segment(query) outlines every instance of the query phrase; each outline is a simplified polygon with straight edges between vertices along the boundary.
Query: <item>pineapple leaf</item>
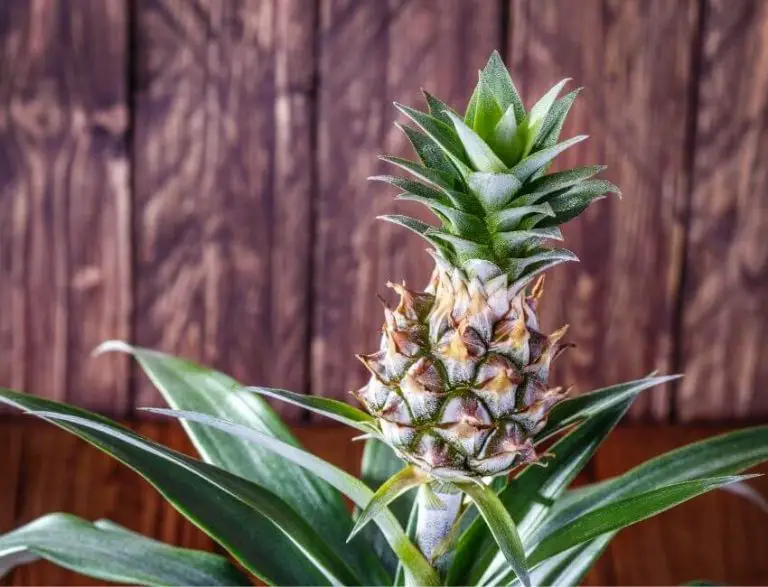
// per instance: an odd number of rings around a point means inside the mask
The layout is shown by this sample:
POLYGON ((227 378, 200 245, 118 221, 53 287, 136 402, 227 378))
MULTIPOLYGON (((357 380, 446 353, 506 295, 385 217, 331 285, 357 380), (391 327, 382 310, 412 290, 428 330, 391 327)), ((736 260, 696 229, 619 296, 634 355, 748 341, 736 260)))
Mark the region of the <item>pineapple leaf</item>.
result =
POLYGON ((452 228, 455 233, 469 236, 476 235, 480 236, 484 235, 485 229, 481 220, 475 216, 452 207, 414 194, 407 193, 398 195, 396 200, 411 201, 421 203, 440 216, 448 221, 448 226, 452 228))
POLYGON ((507 165, 512 165, 520 160, 524 147, 522 135, 518 133, 518 125, 515 116, 514 108, 510 106, 498 122, 489 141, 494 150, 507 165))
POLYGON ((450 127, 451 124, 450 119, 445 112, 455 112, 452 108, 425 90, 421 90, 428 107, 429 115, 439 120, 450 127))
MULTIPOLYGON (((611 541, 615 536, 615 531, 603 535, 589 542, 581 544, 544 561, 533 569, 531 573, 532 583, 536 585, 556 585, 560 587, 575 587, 582 584, 583 577, 600 557, 611 541)), ((515 578, 509 587, 520 587, 521 583, 515 578)), ((497 584, 494 579, 493 584, 497 584)))
POLYGON ((480 71, 478 86, 477 100, 475 107, 474 116, 472 124, 467 126, 476 132, 482 139, 487 141, 493 136, 493 132, 497 124, 502 117, 503 111, 490 90, 484 78, 484 74, 480 71))
POLYGON ((516 230, 505 232, 498 232, 493 237, 504 245, 503 255, 508 257, 514 251, 518 251, 526 247, 537 247, 548 240, 562 241, 563 237, 559 228, 555 227, 549 227, 545 228, 537 228, 529 230, 516 230))
POLYGON ((413 148, 419 158, 426 167, 433 169, 445 175, 453 178, 454 182, 460 181, 460 174, 442 148, 437 145, 431 138, 422 132, 395 122, 396 127, 403 131, 413 148))
POLYGON ((279 389, 259 387, 244 387, 242 390, 274 398, 298 406, 369 434, 379 435, 379 431, 376 425, 376 419, 368 414, 344 402, 324 397, 301 394, 279 389))
MULTIPOLYGON (((602 505, 665 485, 687 481, 700 477, 730 475, 737 474, 768 460, 768 425, 728 433, 685 446, 652 459, 613 479, 574 492, 557 504, 545 522, 533 535, 532 540, 536 542, 560 528, 602 505)), ((578 397, 570 401, 582 399, 578 397)))
POLYGON ((532 214, 541 214, 545 216, 554 216, 555 213, 547 202, 543 204, 536 204, 524 206, 516 206, 507 208, 488 216, 488 222, 496 231, 507 231, 514 230, 523 219, 532 214))
POLYGON ((215 554, 176 547, 148 538, 101 519, 93 523, 69 514, 55 513, 37 519, 0 537, 0 578, 15 566, 41 558, 80 574, 105 581, 132 584, 161 585, 244 585, 250 581, 225 558, 215 554))
POLYGON ((82 438, 137 472, 153 485, 176 509, 220 544, 248 570, 266 582, 290 584, 328 582, 329 574, 342 583, 356 577, 305 519, 274 494, 259 485, 150 441, 105 418, 71 406, 8 390, 0 390, 0 401, 35 414, 82 438), (290 556, 296 563, 287 567, 281 561, 290 556))
POLYGON ((471 191, 478 199, 482 204, 484 209, 488 211, 493 211, 501 209, 512 199, 522 186, 521 182, 513 175, 506 173, 495 173, 477 172, 471 174, 468 178, 468 185, 471 191))
POLYGON ((439 120, 422 112, 400 104, 395 103, 396 108, 401 112, 407 116, 427 134, 444 153, 450 161, 458 170, 462 176, 467 176, 471 171, 464 159, 465 155, 462 143, 453 128, 439 120))
POLYGON ((593 202, 604 197, 609 193, 620 195, 620 190, 613 183, 603 180, 586 180, 570 188, 563 193, 548 200, 555 214, 554 218, 543 221, 540 225, 545 226, 553 223, 561 224, 575 217, 593 202))
POLYGON ((606 533, 619 530, 660 513, 711 490, 719 488, 731 483, 754 477, 750 475, 705 478, 682 482, 655 489, 601 506, 564 526, 544 538, 530 555, 529 560, 532 566, 574 546, 596 538, 606 533))
MULTIPOLYGON (((368 487, 375 491, 388 479, 403 467, 403 461, 396 455, 391 447, 382 441, 370 438, 365 444, 361 465, 361 477, 368 487)), ((383 535, 375 525, 367 525, 362 532, 368 539, 385 568, 394 576, 401 567, 397 558, 389 547, 383 535)), ((406 494, 396 502, 390 505, 390 509, 401 524, 406 525, 415 502, 414 496, 406 494)))
POLYGON ((545 125, 558 96, 564 87, 570 80, 570 78, 566 78, 551 88, 531 109, 527 117, 526 122, 528 137, 523 154, 525 157, 537 142, 542 138, 546 130, 545 125))
MULTIPOLYGON (((478 171, 495 172, 502 172, 507 170, 507 166, 498 157, 490 146, 476 133, 465 124, 462 119, 452 112, 448 111, 447 113, 453 123, 459 138, 464 148, 466 154, 472 164, 478 171)), ((468 177, 472 170, 468 173, 462 170, 464 177, 468 177)))
POLYGON ((390 503, 408 491, 427 482, 428 478, 424 472, 412 466, 406 466, 383 483, 378 489, 360 514, 347 540, 348 542, 369 522, 385 510, 390 503))
POLYGON ((427 235, 435 239, 447 242, 451 245, 462 260, 466 261, 472 259, 481 259, 492 260, 492 253, 486 246, 470 240, 433 228, 428 231, 427 235))
POLYGON ((370 181, 374 181, 386 183, 398 187, 408 193, 414 194, 422 199, 446 204, 450 202, 443 193, 420 182, 400 177, 387 175, 379 175, 366 178, 370 181))
MULTIPOLYGON (((359 507, 364 508, 372 498, 374 494, 362 481, 312 454, 301 449, 249 428, 202 414, 184 411, 150 408, 146 411, 196 422, 219 429, 229 434, 249 440, 302 467, 324 480, 346 496, 359 507)), ((404 564, 406 570, 417 584, 430 585, 438 585, 439 581, 434 571, 418 550, 408 539, 399 523, 389 510, 385 508, 374 520, 381 530, 393 550, 404 564)))
POLYGON ((562 193, 562 191, 572 187, 606 169, 606 166, 592 166, 588 167, 575 168, 546 175, 526 185, 518 196, 513 202, 513 205, 526 205, 536 203, 542 200, 546 200, 562 193))
POLYGON ((572 146, 588 138, 587 135, 579 135, 551 147, 543 149, 532 154, 525 158, 509 170, 522 182, 526 181, 535 174, 542 169, 558 155, 572 146))
POLYGON ((453 177, 441 171, 427 167, 422 166, 409 160, 396 157, 384 156, 378 158, 389 163, 393 164, 410 173, 419 179, 440 188, 451 190, 454 186, 454 181, 453 177))
POLYGON ((514 112, 517 120, 523 120, 526 115, 526 111, 522 100, 498 51, 494 50, 483 70, 484 77, 491 92, 494 96, 501 107, 502 111, 506 111, 508 107, 512 106, 514 112))
POLYGON ((582 88, 578 88, 565 96, 555 101, 542 125, 536 142, 534 146, 536 150, 547 148, 555 145, 559 139, 565 120, 573 103, 580 92, 582 88))
POLYGON ((535 437, 537 443, 541 442, 564 430, 570 426, 604 410, 608 410, 641 392, 656 386, 679 379, 680 375, 648 377, 596 390, 566 399, 554 407, 545 426, 535 437))
POLYGON ((577 256, 567 249, 558 248, 550 249, 538 248, 533 250, 532 253, 524 257, 512 258, 508 258, 508 270, 513 280, 518 280, 529 276, 531 269, 536 271, 542 263, 546 263, 548 268, 564 262, 576 262, 579 260, 577 256))
MULTIPOLYGON (((203 461, 255 482, 280 497, 314 526, 324 528, 324 538, 364 580, 375 582, 387 574, 373 555, 361 544, 345 545, 346 537, 353 523, 338 492, 301 468, 276 457, 270 452, 259 446, 227 435, 218 430, 190 422, 182 422, 183 427, 203 461)), ((97 348, 96 353, 116 351, 132 354, 171 408, 202 412, 253 428, 298 447, 298 441, 266 400, 255 394, 244 390, 242 384, 223 374, 177 357, 115 341, 110 341, 97 348)))
POLYGON ((530 587, 531 583, 528 574, 528 566, 524 548, 517 529, 513 520, 496 494, 490 487, 472 482, 455 483, 473 502, 482 516, 499 548, 504 555, 509 565, 517 576, 526 587, 530 587))

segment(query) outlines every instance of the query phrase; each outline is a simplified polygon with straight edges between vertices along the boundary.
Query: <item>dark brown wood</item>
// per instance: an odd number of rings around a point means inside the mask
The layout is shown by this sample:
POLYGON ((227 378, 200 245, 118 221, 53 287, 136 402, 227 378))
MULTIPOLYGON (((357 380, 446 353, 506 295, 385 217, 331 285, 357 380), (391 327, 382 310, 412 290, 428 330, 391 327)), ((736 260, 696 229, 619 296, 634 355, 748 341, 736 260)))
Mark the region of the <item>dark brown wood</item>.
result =
POLYGON ((363 384, 366 371, 354 360, 354 354, 374 351, 384 314, 376 294, 391 298, 385 282, 403 280, 417 288, 427 284, 432 264, 423 241, 403 229, 374 219, 378 215, 408 211, 428 220, 419 207, 394 203, 395 190, 382 184, 365 182, 367 176, 394 171, 376 160, 381 152, 412 157, 405 138, 392 124, 397 118, 392 100, 422 108, 421 86, 458 108, 465 104, 476 81, 477 71, 500 41, 500 15, 497 3, 477 0, 360 2, 349 0, 321 0, 317 231, 313 294, 312 393, 346 399, 346 392, 363 384))
MULTIPOLYGON (((312 122, 308 97, 313 81, 312 47, 314 15, 311 2, 240 0, 236 2, 205 1, 192 4, 183 0, 140 0, 135 3, 135 204, 137 288, 135 323, 137 343, 214 365, 246 383, 285 387, 297 391, 305 391, 307 355, 307 291, 312 122)), ((137 398, 142 405, 158 404, 158 395, 142 377, 137 398)), ((281 405, 282 413, 295 416, 297 410, 281 405)))
MULTIPOLYGON (((765 531, 766 513, 741 497, 719 491, 702 496, 621 532, 610 545, 608 553, 615 573, 614 582, 619 585, 679 585, 695 579, 706 579, 717 583, 743 585, 768 585, 768 561, 764 555, 768 550, 768 535, 765 531)), ((617 475, 659 454, 695 441, 727 431, 723 428, 656 428, 638 427, 618 429, 600 451, 593 463, 597 477, 603 479, 617 475)), ((762 477, 748 481, 750 485, 764 496, 768 494, 768 478, 762 477)), ((768 464, 763 464, 755 472, 768 473, 768 464)))
MULTIPOLYGON (((585 87, 573 108, 562 137, 588 133, 591 138, 560 157, 558 168, 597 163, 610 165, 604 176, 621 187, 625 199, 602 201, 564 228, 565 242, 583 261, 551 271, 543 303, 544 323, 552 329, 564 323, 571 324, 570 339, 578 345, 559 362, 555 378, 582 391, 643 376, 652 370, 671 371, 675 297, 681 261, 682 218, 678 217, 687 185, 685 152, 689 86, 692 74, 691 51, 696 38, 697 8, 696 0, 626 2, 622 0, 568 2, 511 0, 508 63, 530 105, 561 78, 573 77, 572 87, 585 87)), ((660 388, 639 399, 632 414, 636 417, 664 420, 668 413, 668 391, 660 388)))
POLYGON ((768 364, 764 357, 768 343, 768 242, 765 238, 768 222, 768 101, 765 89, 768 83, 768 3, 750 0, 713 0, 705 3, 694 169, 684 307, 683 365, 686 375, 676 402, 682 420, 755 418, 768 416, 768 364))
POLYGON ((0 89, 4 105, 0 123, 0 360, 0 384, 23 388, 42 396, 72 401, 121 416, 128 409, 127 364, 124 358, 106 358, 97 363, 88 359, 90 351, 104 339, 128 337, 131 293, 130 268, 130 205, 128 189, 126 61, 127 57, 126 4, 88 0, 76 2, 35 0, 27 2, 4 2, 0 8, 0 49, 3 55, 0 89))

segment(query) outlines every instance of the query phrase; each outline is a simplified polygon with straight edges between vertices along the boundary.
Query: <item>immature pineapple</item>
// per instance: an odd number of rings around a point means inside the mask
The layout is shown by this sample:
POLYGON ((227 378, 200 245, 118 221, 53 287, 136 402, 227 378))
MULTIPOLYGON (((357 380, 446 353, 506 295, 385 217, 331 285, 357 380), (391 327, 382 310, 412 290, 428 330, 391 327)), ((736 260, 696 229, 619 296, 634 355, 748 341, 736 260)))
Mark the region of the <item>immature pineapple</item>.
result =
POLYGON ((563 240, 558 226, 581 213, 592 201, 618 189, 609 182, 592 179, 603 167, 587 167, 547 174, 547 167, 556 155, 587 137, 581 136, 557 143, 567 113, 579 90, 557 98, 567 79, 553 87, 527 113, 500 56, 495 52, 484 69, 463 118, 433 96, 425 93, 429 114, 396 104, 419 128, 402 127, 422 163, 390 157, 382 158, 412 174, 416 180, 387 176, 371 178, 391 183, 405 192, 397 197, 427 205, 443 224, 439 229, 405 216, 382 217, 418 233, 432 244, 436 267, 425 293, 417 293, 395 284, 388 284, 401 295, 397 308, 387 309, 380 351, 359 357, 372 374, 370 382, 355 394, 368 411, 378 419, 384 437, 402 458, 441 479, 501 475, 520 464, 537 460, 531 437, 544 426, 549 410, 567 393, 561 388, 548 388, 549 367, 565 345, 561 342, 565 328, 547 336, 539 332, 536 309, 542 290, 541 278, 529 289, 532 279, 543 271, 564 261, 577 260, 570 251, 542 246, 549 240, 563 240))

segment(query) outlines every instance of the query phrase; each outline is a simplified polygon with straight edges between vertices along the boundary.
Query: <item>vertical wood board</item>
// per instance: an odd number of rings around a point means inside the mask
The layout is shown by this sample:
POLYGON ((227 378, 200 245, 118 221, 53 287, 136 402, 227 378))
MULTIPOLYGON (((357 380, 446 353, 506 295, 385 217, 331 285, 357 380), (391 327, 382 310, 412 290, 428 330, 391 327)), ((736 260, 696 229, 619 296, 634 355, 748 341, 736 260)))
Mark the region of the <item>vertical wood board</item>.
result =
MULTIPOLYGON (((542 308, 544 324, 552 328, 570 323, 569 339, 578 345, 559 361, 554 374, 560 384, 574 384, 582 391, 641 377, 653 370, 671 371, 675 304, 681 263, 684 193, 687 186, 685 156, 689 89, 692 82, 691 51, 696 38, 697 8, 696 1, 669 2, 665 0, 560 2, 553 0, 535 2, 511 0, 508 63, 529 107, 550 87, 564 77, 573 78, 570 88, 584 87, 569 116, 562 139, 584 133, 592 136, 558 158, 556 169, 604 163, 610 167, 601 175, 620 186, 625 198, 600 201, 564 228, 565 243, 583 262, 559 267, 549 273, 542 308)), ((668 416, 668 390, 659 388, 644 395, 633 409, 634 417, 662 420, 668 416)))
POLYGON ((768 104, 768 3, 749 0, 706 1, 704 15, 692 198, 685 286, 682 350, 685 375, 677 402, 679 415, 683 421, 699 420, 764 419, 768 414, 768 249, 768 104))
POLYGON ((131 300, 129 164, 127 154, 127 20, 125 4, 88 0, 77 2, 34 0, 27 2, 6 2, 0 8, 0 49, 3 55, 0 91, 4 105, 0 120, 0 337, 0 383, 41 395, 120 415, 128 408, 126 359, 116 356, 96 362, 88 359, 90 351, 104 339, 128 337, 131 300))
MULTIPOLYGON (((194 5, 184 1, 139 0, 135 5, 135 190, 137 266, 135 328, 138 343, 215 366, 245 383, 284 387, 301 392, 306 384, 307 281, 311 163, 311 115, 308 97, 313 83, 312 47, 314 18, 311 3, 275 1, 202 2, 194 5)), ((159 398, 142 377, 137 398, 142 405, 158 404, 159 398)), ((296 409, 280 406, 284 416, 296 415, 296 409)))

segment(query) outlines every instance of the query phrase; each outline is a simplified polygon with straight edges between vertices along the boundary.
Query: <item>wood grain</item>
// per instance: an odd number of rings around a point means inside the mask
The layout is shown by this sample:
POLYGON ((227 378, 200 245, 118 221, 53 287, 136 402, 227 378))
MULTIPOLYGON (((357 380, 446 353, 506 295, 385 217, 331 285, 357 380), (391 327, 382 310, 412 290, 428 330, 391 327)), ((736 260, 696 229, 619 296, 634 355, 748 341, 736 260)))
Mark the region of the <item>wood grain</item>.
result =
MULTIPOLYGON (((66 511, 90 520, 105 517, 143 534, 155 537, 169 543, 207 550, 213 549, 214 543, 193 525, 178 514, 164 502, 157 492, 137 475, 105 454, 73 436, 50 425, 18 419, 2 421, 3 435, 12 437, 15 442, 23 440, 22 476, 18 480, 24 488, 17 492, 19 500, 15 508, 15 521, 9 524, 3 519, 2 532, 53 511, 66 511)), ((18 568, 13 572, 10 585, 97 585, 105 582, 85 578, 45 562, 18 568)), ((167 423, 145 422, 132 426, 137 432, 189 454, 194 454, 190 443, 179 426, 167 423)), ((6 495, 2 493, 3 511, 6 507, 6 495)))
MULTIPOLYGON (((765 513, 744 499, 722 491, 717 491, 699 497, 621 532, 612 542, 607 552, 614 570, 614 583, 620 585, 679 585, 695 579, 711 580, 717 584, 754 585, 768 585, 768 561, 765 556, 768 546, 768 535, 765 531, 765 513)), ((597 477, 603 479, 617 475, 663 452, 727 431, 723 428, 686 428, 682 427, 657 429, 639 427, 618 429, 598 453, 593 463, 597 477)), ((748 481, 761 495, 768 495, 768 483, 766 476, 748 481)), ((768 473, 768 465, 762 464, 755 472, 768 473)))
MULTIPOLYGON (((136 339, 139 344, 182 355, 226 371, 243 382, 306 391, 309 224, 312 125, 308 98, 313 84, 313 12, 307 2, 242 0, 238 2, 141 0, 135 3, 135 191, 137 266, 136 339)), ((142 377, 137 398, 141 405, 158 404, 158 397, 142 377)), ((289 417, 297 415, 295 409, 279 407, 289 417)))
POLYGON ((768 336, 768 244, 765 237, 768 226, 768 22, 768 3, 748 0, 707 1, 705 7, 695 155, 684 307, 683 366, 686 374, 678 401, 679 414, 683 420, 761 418, 768 416, 768 363, 765 359, 768 336))
POLYGON ((0 51, 3 57, 0 93, 4 106, 0 115, 0 333, 0 384, 26 389, 41 396, 72 401, 91 408, 121 415, 128 407, 126 360, 116 356, 97 363, 87 360, 91 350, 104 339, 128 337, 131 293, 130 270, 130 223, 128 181, 126 85, 127 25, 125 4, 88 0, 78 2, 34 0, 27 2, 5 2, 0 8, 0 51))
POLYGON ((395 191, 383 184, 366 182, 367 176, 394 171, 376 160, 380 152, 413 157, 403 135, 392 124, 396 117, 393 99, 422 109, 421 86, 451 104, 462 108, 476 82, 477 71, 500 41, 498 3, 475 0, 360 2, 345 0, 320 0, 320 64, 317 207, 317 233, 313 290, 312 393, 346 399, 346 392, 361 386, 365 379, 364 370, 352 356, 375 349, 384 314, 376 294, 390 298, 385 282, 404 280, 415 287, 424 287, 433 266, 422 240, 402 229, 374 219, 376 215, 407 212, 428 219, 418 207, 394 204, 395 191))
MULTIPOLYGON (((683 224, 680 216, 686 182, 685 156, 687 104, 692 72, 691 49, 696 38, 697 6, 695 1, 644 0, 636 2, 589 0, 581 2, 511 1, 509 64, 530 105, 561 78, 572 77, 572 87, 584 86, 563 132, 563 138, 586 132, 591 138, 560 157, 558 168, 600 163, 610 166, 603 176, 621 187, 625 199, 601 201, 564 229, 566 245, 583 260, 550 272, 543 304, 544 323, 553 328, 565 323, 571 324, 570 339, 579 346, 565 355, 555 372, 561 383, 574 384, 582 391, 643 376, 653 370, 671 370, 675 299, 680 270, 679 247, 683 224)), ((657 389, 638 400, 633 417, 664 420, 668 413, 668 390, 657 389)))

